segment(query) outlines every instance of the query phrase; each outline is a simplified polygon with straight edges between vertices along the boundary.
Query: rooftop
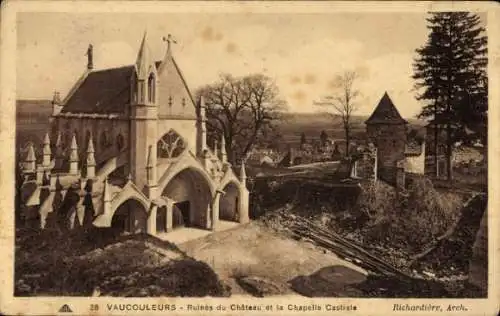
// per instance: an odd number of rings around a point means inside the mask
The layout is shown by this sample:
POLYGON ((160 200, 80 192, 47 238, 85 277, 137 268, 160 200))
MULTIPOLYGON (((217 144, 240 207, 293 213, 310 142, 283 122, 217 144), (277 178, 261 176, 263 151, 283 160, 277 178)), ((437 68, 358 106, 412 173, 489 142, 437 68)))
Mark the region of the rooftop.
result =
POLYGON ((395 106, 386 91, 372 114, 365 123, 368 124, 405 124, 408 122, 403 119, 395 106))

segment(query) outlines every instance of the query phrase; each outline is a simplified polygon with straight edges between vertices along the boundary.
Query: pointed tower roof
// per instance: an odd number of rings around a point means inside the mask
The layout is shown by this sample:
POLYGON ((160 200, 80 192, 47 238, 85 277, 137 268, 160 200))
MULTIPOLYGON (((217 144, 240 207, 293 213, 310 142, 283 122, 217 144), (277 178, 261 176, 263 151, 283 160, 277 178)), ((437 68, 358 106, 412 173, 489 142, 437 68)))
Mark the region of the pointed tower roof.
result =
POLYGON ((74 134, 73 133, 72 137, 70 149, 75 150, 77 150, 78 149, 76 139, 76 135, 74 134))
POLYGON ((87 148, 87 165, 88 167, 97 165, 96 164, 95 158, 94 154, 95 152, 93 144, 92 137, 89 137, 89 140, 87 148))
POLYGON ((372 114, 365 123, 368 124, 405 124, 408 122, 403 119, 395 106, 389 96, 387 92, 385 92, 379 103, 372 114))
POLYGON ((245 181, 247 177, 246 174, 245 162, 246 161, 242 160, 240 170, 240 179, 243 183, 245 181))
POLYGON ((36 158, 33 144, 31 142, 28 147, 28 151, 26 159, 26 162, 32 162, 36 161, 36 158))
POLYGON ((92 137, 90 135, 87 147, 87 153, 95 153, 95 150, 94 149, 92 137))
POLYGON ((76 138, 75 134, 73 134, 70 149, 71 149, 70 154, 69 161, 72 162, 78 162, 78 149, 77 145, 76 138))
POLYGON ((44 141, 43 144, 46 145, 50 145, 50 140, 49 133, 47 132, 44 137, 44 141))
POLYGON ((144 79, 144 80, 148 77, 149 73, 149 68, 152 63, 151 54, 151 52, 148 45, 147 35, 147 31, 145 31, 143 37, 138 54, 135 66, 136 66, 137 74, 138 79, 144 79))
POLYGON ((50 140, 49 133, 46 133, 44 138, 43 145, 43 154, 46 155, 50 155, 51 153, 50 140))

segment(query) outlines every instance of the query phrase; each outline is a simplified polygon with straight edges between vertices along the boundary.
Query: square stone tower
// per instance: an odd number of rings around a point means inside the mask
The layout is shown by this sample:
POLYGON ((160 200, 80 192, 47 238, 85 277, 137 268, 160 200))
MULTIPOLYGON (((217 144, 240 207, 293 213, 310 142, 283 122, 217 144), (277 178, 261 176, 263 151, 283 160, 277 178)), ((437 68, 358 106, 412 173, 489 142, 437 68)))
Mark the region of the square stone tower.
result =
POLYGON ((365 123, 367 126, 367 135, 369 142, 371 142, 377 147, 378 173, 380 178, 389 182, 395 182, 397 166, 397 162, 405 159, 405 153, 407 121, 403 119, 387 93, 386 91, 372 114, 365 123))

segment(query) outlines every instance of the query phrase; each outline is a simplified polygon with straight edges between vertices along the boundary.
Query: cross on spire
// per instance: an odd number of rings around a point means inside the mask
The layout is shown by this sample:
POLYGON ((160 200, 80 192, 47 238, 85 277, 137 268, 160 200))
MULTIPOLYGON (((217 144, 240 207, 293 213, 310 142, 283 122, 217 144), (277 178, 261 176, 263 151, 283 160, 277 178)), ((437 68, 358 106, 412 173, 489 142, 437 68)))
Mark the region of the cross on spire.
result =
POLYGON ((171 34, 168 34, 167 37, 163 37, 163 41, 167 42, 167 53, 170 53, 171 51, 171 44, 174 43, 172 44, 177 44, 176 40, 175 40, 171 34))

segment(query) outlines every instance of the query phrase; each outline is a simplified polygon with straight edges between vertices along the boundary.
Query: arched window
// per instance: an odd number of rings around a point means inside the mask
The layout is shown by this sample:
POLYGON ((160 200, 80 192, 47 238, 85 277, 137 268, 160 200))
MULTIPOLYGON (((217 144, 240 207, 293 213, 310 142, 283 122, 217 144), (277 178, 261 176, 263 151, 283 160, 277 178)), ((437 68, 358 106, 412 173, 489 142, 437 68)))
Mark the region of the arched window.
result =
POLYGON ((137 102, 143 102, 145 101, 144 92, 144 86, 142 81, 138 86, 137 92, 140 100, 137 102))
POLYGON ((173 130, 171 130, 163 136, 157 143, 157 153, 158 157, 163 158, 174 158, 179 156, 185 149, 186 145, 182 137, 173 130))
POLYGON ((117 137, 116 143, 117 141, 117 147, 120 152, 124 147, 124 138, 120 133, 117 137))
POLYGON ((149 103, 154 103, 155 101, 155 79, 154 74, 151 73, 148 79, 148 99, 149 103))
POLYGON ((104 149, 108 146, 109 142, 108 138, 107 131, 102 131, 101 133, 100 142, 101 148, 104 149))
POLYGON ((86 149, 88 146, 89 141, 91 137, 91 133, 88 129, 86 132, 85 140, 85 144, 84 145, 86 149))
POLYGON ((68 149, 70 148, 71 140, 71 135, 68 129, 63 132, 62 140, 63 146, 62 146, 64 150, 68 149))

